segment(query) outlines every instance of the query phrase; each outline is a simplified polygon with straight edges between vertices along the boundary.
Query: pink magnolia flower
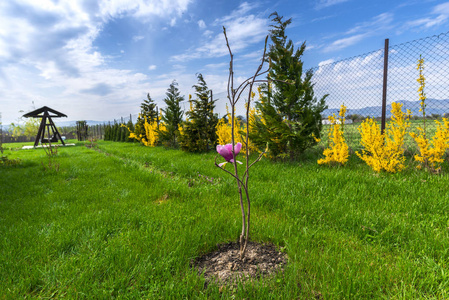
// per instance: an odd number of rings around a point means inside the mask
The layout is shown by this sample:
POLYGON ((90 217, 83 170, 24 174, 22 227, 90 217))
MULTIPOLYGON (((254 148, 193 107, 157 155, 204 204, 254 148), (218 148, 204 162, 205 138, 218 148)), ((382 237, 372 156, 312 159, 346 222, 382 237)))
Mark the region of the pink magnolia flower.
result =
MULTIPOLYGON (((221 167, 228 162, 234 163, 235 162, 242 164, 240 161, 235 161, 234 157, 232 153, 232 144, 228 144, 224 145, 217 145, 216 149, 219 154, 227 161, 218 165, 221 167)), ((242 145, 239 141, 239 143, 235 144, 234 149, 235 156, 239 153, 242 147, 242 145)))

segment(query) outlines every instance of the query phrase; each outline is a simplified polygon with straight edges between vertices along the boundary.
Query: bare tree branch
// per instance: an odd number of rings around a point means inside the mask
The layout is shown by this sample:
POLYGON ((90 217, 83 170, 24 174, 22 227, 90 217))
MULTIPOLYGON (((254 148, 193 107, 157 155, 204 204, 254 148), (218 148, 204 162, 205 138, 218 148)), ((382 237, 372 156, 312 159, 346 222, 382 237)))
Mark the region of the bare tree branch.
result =
POLYGON ((223 27, 223 33, 225 37, 227 47, 230 55, 229 74, 227 88, 228 95, 227 96, 231 106, 231 151, 234 161, 234 172, 231 172, 219 166, 217 162, 217 155, 215 158, 215 165, 236 179, 238 188, 240 204, 242 216, 242 231, 240 235, 240 259, 244 258, 249 238, 250 220, 251 205, 248 188, 249 170, 252 166, 262 158, 265 152, 261 153, 258 158, 251 163, 249 161, 249 118, 252 92, 255 83, 267 82, 267 80, 261 80, 256 78, 269 72, 269 70, 261 72, 265 62, 267 47, 268 36, 266 37, 262 59, 254 75, 244 81, 234 90, 234 86, 233 54, 228 40, 225 27, 223 27), (246 167, 242 177, 239 176, 237 164, 235 160, 236 156, 235 149, 235 105, 239 100, 243 92, 249 85, 248 98, 246 112, 246 136, 243 142, 245 145, 246 151, 246 167), (243 201, 242 187, 245 193, 247 210, 245 213, 245 207, 243 201))

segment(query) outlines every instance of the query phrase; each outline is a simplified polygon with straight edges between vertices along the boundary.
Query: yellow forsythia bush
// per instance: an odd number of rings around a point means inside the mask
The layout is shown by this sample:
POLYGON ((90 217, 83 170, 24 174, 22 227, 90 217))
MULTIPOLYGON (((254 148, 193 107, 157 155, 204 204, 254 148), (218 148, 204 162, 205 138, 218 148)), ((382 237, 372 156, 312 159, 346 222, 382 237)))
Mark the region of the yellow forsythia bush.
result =
POLYGON ((405 168, 404 145, 404 140, 407 130, 410 126, 410 112, 408 109, 406 113, 402 112, 402 104, 396 103, 392 103, 392 116, 391 120, 387 125, 386 131, 382 135, 380 127, 373 119, 369 118, 363 122, 358 129, 361 135, 361 144, 364 149, 360 152, 356 151, 356 155, 364 161, 376 172, 384 170, 391 173, 399 172, 405 168))
MULTIPOLYGON (((232 138, 231 128, 232 124, 230 120, 230 115, 228 112, 227 117, 227 123, 223 118, 219 119, 219 120, 216 126, 216 132, 218 140, 217 140, 219 145, 224 145, 230 143, 231 143, 231 136, 232 138)), ((238 132, 239 128, 238 122, 236 120, 234 123, 235 128, 235 132, 238 132)), ((235 142, 241 142, 241 136, 237 134, 235 137, 235 142)))
MULTIPOLYGON (((224 118, 220 118, 216 126, 217 141, 219 145, 225 145, 231 143, 232 139, 232 128, 231 115, 229 112, 228 107, 226 107, 227 111, 227 118, 226 116, 227 121, 224 120, 224 118)), ((246 126, 240 126, 239 122, 236 117, 234 121, 235 143, 241 142, 242 146, 242 150, 246 152, 246 139, 244 134, 242 135, 241 133, 246 133, 246 126)), ((252 125, 255 121, 256 116, 256 112, 255 108, 250 108, 250 112, 249 117, 250 128, 252 128, 251 124, 252 125)), ((249 139, 249 151, 256 151, 257 147, 251 143, 249 139)))
POLYGON ((422 168, 423 166, 437 172, 441 169, 440 165, 445 161, 443 157, 449 147, 449 120, 443 117, 442 123, 435 119, 436 126, 437 124, 437 129, 431 141, 426 137, 424 128, 418 127, 419 134, 413 133, 409 133, 414 139, 417 144, 419 149, 419 154, 414 155, 415 161, 419 162, 418 169, 422 168))
POLYGON ((130 133, 129 137, 137 140, 146 146, 153 147, 157 146, 158 138, 158 134, 157 130, 166 131, 164 123, 160 123, 158 128, 158 125, 156 119, 152 122, 148 123, 148 121, 146 117, 145 116, 145 120, 144 127, 147 140, 142 134, 138 135, 134 132, 133 132, 127 127, 123 125, 123 126, 127 128, 130 133))
MULTIPOLYGON (((250 133, 251 131, 251 129, 256 128, 256 124, 257 112, 255 108, 253 106, 249 111, 249 122, 248 122, 250 133)), ((257 146, 252 142, 251 143, 251 139, 248 139, 249 146, 248 146, 250 151, 256 151, 260 152, 257 146)), ((246 127, 245 130, 246 132, 246 127)))
POLYGON ((449 147, 449 121, 445 118, 442 119, 442 123, 435 119, 437 129, 431 141, 430 142, 426 135, 426 102, 425 104, 426 96, 424 91, 425 85, 425 78, 423 74, 424 66, 424 59, 420 56, 417 66, 417 70, 419 71, 419 76, 417 80, 419 84, 418 93, 421 107, 419 108, 423 115, 423 127, 418 127, 418 134, 414 133, 410 133, 410 134, 417 144, 420 152, 414 156, 415 160, 419 163, 418 168, 422 168, 423 166, 435 172, 439 172, 441 165, 444 161, 443 157, 449 147))
POLYGON ((328 135, 329 137, 329 147, 323 151, 324 158, 318 160, 318 164, 337 164, 344 165, 348 160, 349 154, 348 150, 348 146, 345 140, 344 135, 343 126, 344 128, 346 110, 346 106, 342 105, 339 112, 339 116, 338 120, 335 114, 328 117, 331 124, 328 135))

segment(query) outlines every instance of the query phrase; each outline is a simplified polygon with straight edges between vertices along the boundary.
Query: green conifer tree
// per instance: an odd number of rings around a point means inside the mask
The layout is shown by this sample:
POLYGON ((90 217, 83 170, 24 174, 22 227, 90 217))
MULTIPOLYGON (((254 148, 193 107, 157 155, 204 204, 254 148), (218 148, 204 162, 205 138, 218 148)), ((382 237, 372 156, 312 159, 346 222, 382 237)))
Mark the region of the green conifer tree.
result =
POLYGON ((181 148, 186 151, 195 152, 203 152, 208 151, 214 147, 217 139, 216 134, 216 130, 215 128, 218 122, 218 116, 213 112, 216 100, 213 100, 211 91, 209 90, 202 74, 197 73, 198 83, 194 85, 196 98, 191 100, 192 110, 186 112, 188 119, 183 126, 183 134, 180 140, 181 148))
POLYGON ((146 134, 145 127, 144 129, 145 117, 146 117, 148 122, 150 123, 157 119, 158 113, 157 109, 156 104, 151 98, 149 93, 147 93, 147 99, 144 99, 140 107, 141 109, 140 114, 137 120, 135 128, 135 132, 138 136, 141 135, 146 139, 147 139, 146 134))
POLYGON ((104 133, 103 137, 104 141, 107 141, 108 139, 108 125, 104 124, 103 131, 104 129, 104 133))
POLYGON ((109 122, 106 126, 105 124, 105 129, 104 140, 109 141, 111 140, 111 136, 112 128, 110 123, 109 122))
POLYGON ((161 109, 163 113, 161 121, 166 125, 166 131, 158 131, 160 141, 166 146, 176 148, 178 145, 178 141, 179 133, 178 126, 182 123, 183 112, 181 108, 180 104, 184 99, 184 97, 180 95, 177 82, 174 80, 170 85, 166 93, 166 97, 164 101, 167 106, 165 109, 161 109))
POLYGON ((124 122, 120 124, 120 136, 121 134, 120 140, 121 142, 125 142, 127 141, 128 131, 125 127, 121 126, 126 124, 124 122))
POLYGON ((116 121, 113 127, 113 141, 117 142, 120 141, 120 128, 118 123, 116 121))
POLYGON ((321 114, 326 108, 325 101, 326 95, 318 100, 314 95, 312 79, 313 74, 311 70, 307 71, 303 74, 303 63, 301 59, 306 48, 305 41, 296 51, 292 40, 288 40, 284 30, 291 23, 291 19, 285 20, 275 12, 271 14, 273 25, 271 25, 270 36, 272 42, 268 54, 268 58, 271 67, 268 76, 269 84, 261 85, 262 99, 257 105, 262 117, 256 120, 256 127, 251 136, 251 140, 259 146, 265 148, 267 141, 271 157, 276 158, 288 156, 291 160, 306 149, 316 144, 314 137, 319 137, 321 129, 321 114))

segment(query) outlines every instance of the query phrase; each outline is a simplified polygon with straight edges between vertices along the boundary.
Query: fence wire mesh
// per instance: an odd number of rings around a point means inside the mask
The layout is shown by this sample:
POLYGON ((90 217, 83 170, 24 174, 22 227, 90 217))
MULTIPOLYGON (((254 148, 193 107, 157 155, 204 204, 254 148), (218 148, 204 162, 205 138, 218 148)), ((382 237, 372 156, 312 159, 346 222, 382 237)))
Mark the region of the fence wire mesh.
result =
MULTIPOLYGON (((375 51, 332 63, 323 64, 311 69, 314 73, 313 80, 315 84, 314 90, 317 97, 320 98, 327 94, 326 103, 328 107, 322 114, 323 119, 333 114, 338 115, 341 105, 347 106, 345 133, 347 142, 354 148, 358 139, 357 127, 356 123, 360 122, 366 117, 380 117, 382 109, 382 92, 384 53, 383 49, 375 51)), ((322 135, 325 145, 328 141, 326 131, 329 127, 324 125, 324 131, 322 135)))
MULTIPOLYGON (((417 67, 418 60, 421 56, 424 60, 424 76, 426 80, 425 92, 427 97, 426 102, 426 115, 428 119, 436 119, 449 115, 449 32, 389 47, 388 54, 386 105, 386 114, 387 122, 391 115, 391 102, 398 102, 403 104, 403 111, 409 109, 412 113, 411 131, 422 123, 422 116, 418 92, 419 85, 417 81, 419 74, 417 67)), ((312 69, 314 73, 315 93, 318 98, 328 93, 327 101, 328 109, 323 112, 323 119, 337 112, 343 103, 347 108, 347 126, 345 126, 346 136, 348 142, 352 148, 361 148, 358 143, 360 136, 357 130, 360 122, 367 117, 375 117, 380 123, 382 111, 382 100, 385 48, 379 50, 332 63, 322 64, 312 69)), ((412 143, 411 138, 407 137, 406 143, 412 143)), ((431 125, 429 131, 433 130, 431 125)), ((326 133, 324 139, 326 144, 326 133)))
POLYGON ((376 117, 381 115, 381 110, 383 70, 383 50, 378 50, 366 54, 332 63, 320 65, 312 69, 314 73, 313 80, 315 84, 314 90, 317 97, 320 98, 327 93, 326 103, 329 107, 323 113, 323 117, 327 117, 335 113, 337 114, 341 105, 344 104, 347 108, 347 115, 357 115, 365 117, 369 116, 376 117))
POLYGON ((417 63, 420 56, 424 59, 424 68, 423 73, 426 80, 426 85, 424 90, 427 96, 426 103, 426 114, 432 118, 440 117, 449 112, 449 32, 446 33, 390 47, 389 54, 390 52, 388 75, 388 103, 395 102, 399 102, 404 104, 403 108, 411 110, 414 117, 421 117, 423 113, 419 112, 420 104, 418 93, 419 84, 417 81, 418 76, 417 63))

